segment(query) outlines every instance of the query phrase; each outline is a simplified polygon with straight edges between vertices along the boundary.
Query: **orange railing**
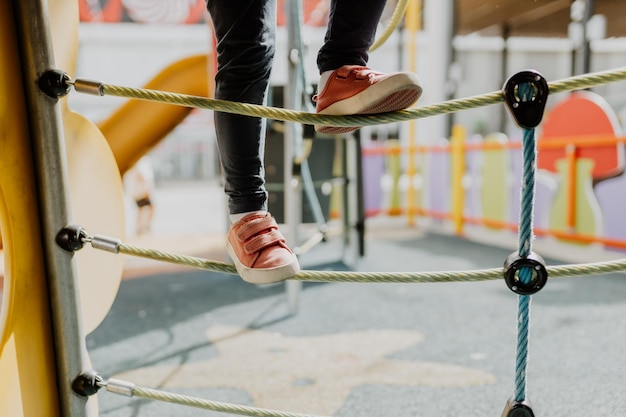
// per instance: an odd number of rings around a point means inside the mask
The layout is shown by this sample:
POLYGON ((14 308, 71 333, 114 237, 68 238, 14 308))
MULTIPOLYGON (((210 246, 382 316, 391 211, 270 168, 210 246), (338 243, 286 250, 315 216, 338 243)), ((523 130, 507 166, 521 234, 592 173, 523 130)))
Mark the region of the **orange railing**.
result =
MULTIPOLYGON (((515 232, 519 229, 517 223, 464 215, 466 197, 463 182, 468 173, 465 165, 468 152, 481 152, 493 150, 513 151, 521 148, 521 141, 509 141, 502 143, 467 143, 465 134, 462 128, 456 127, 450 140, 446 145, 364 147, 362 152, 363 158, 384 156, 394 158, 408 157, 411 161, 418 156, 428 156, 437 153, 449 153, 450 183, 450 190, 447 191, 451 197, 448 211, 434 210, 416 205, 413 198, 409 198, 401 207, 384 207, 370 208, 366 210, 366 216, 383 215, 407 215, 408 223, 412 224, 412 215, 453 222, 455 232, 461 236, 465 225, 476 225, 515 232)), ((533 232, 538 236, 551 236, 562 240, 586 244, 599 243, 608 248, 626 250, 626 236, 624 240, 602 236, 599 232, 593 235, 576 232, 578 179, 576 167, 579 160, 579 150, 591 147, 617 147, 626 145, 626 137, 613 137, 609 135, 595 136, 565 137, 537 143, 540 159, 542 150, 562 149, 566 163, 565 177, 562 182, 566 184, 564 217, 567 230, 536 227, 533 232)), ((428 187, 428 178, 424 179, 424 189, 428 187)), ((624 197, 626 205, 626 191, 624 197)))

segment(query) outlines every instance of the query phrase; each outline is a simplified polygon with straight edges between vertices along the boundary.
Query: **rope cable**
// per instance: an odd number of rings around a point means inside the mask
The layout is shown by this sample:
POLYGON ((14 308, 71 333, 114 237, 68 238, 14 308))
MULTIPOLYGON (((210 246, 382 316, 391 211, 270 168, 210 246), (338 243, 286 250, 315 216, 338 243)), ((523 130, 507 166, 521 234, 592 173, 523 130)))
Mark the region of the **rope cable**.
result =
MULTIPOLYGON (((332 116, 245 103, 234 102, 176 93, 106 84, 82 79, 77 79, 71 82, 77 92, 137 99, 178 105, 257 117, 264 117, 277 120, 332 126, 367 126, 411 120, 476 108, 503 102, 502 90, 464 98, 450 100, 431 105, 408 109, 394 112, 366 115, 356 115, 332 116)), ((548 83, 551 94, 588 88, 618 81, 626 80, 626 67, 594 73, 580 75, 548 83)))
MULTIPOLYGON (((426 283, 465 282, 493 280, 502 278, 502 268, 487 269, 468 271, 441 271, 419 272, 365 272, 343 271, 320 271, 304 270, 299 272, 292 280, 319 282, 400 283, 426 283)), ((153 249, 141 248, 124 243, 119 243, 117 247, 117 253, 186 266, 199 269, 230 274, 237 274, 234 265, 196 257, 169 253, 153 249)), ((576 277, 588 275, 599 275, 613 273, 626 270, 626 259, 582 264, 576 264, 549 266, 547 268, 551 278, 576 277)))
MULTIPOLYGON (((371 115, 330 116, 243 103, 239 103, 188 95, 104 84, 98 84, 97 94, 138 99, 286 121, 333 126, 365 126, 410 120, 495 104, 504 100, 502 91, 447 101, 428 106, 388 113, 371 115)), ((480 281, 502 278, 502 268, 495 268, 473 271, 404 273, 390 273, 335 271, 301 271, 294 280, 346 282, 436 282, 480 281)), ((526 258, 532 251, 536 148, 535 129, 524 129, 522 194, 519 233, 519 256, 526 258)), ((132 394, 138 397, 227 413, 260 417, 314 417, 307 414, 294 413, 223 403, 141 387, 133 386, 132 394)), ((522 402, 526 396, 526 372, 528 357, 528 340, 531 296, 519 295, 518 300, 518 336, 515 377, 515 401, 522 402)), ((185 265, 197 268, 233 274, 238 274, 233 265, 189 256, 172 254, 150 249, 137 248, 120 242, 112 251, 118 253, 185 265)), ((626 79, 626 68, 583 75, 548 83, 551 94, 591 87, 626 79)), ((606 273, 626 270, 626 260, 619 261, 547 267, 552 278, 606 273)), ((384 43, 399 24, 407 8, 408 0, 400 0, 394 11, 391 22, 382 35, 371 47, 371 52, 384 43)), ((77 92, 93 92, 94 82, 85 82, 78 80, 71 82, 77 92)), ((520 282, 527 283, 532 279, 532 271, 525 268, 519 271, 520 282)), ((524 99, 528 99, 529 91, 520 91, 524 99)), ((88 238, 94 248, 103 249, 94 245, 93 238, 88 238)))
MULTIPOLYGON (((535 164, 537 152, 534 127, 530 129, 524 129, 523 148, 523 170, 522 181, 518 255, 524 258, 531 254, 532 248, 535 189, 535 164)), ((531 295, 518 295, 517 341, 515 373, 515 400, 520 402, 526 399, 526 374, 528 359, 528 353, 531 295)), ((523 267, 519 272, 519 280, 524 284, 530 283, 532 279, 532 270, 523 267)), ((528 97, 522 97, 524 101, 528 97)), ((522 95, 527 94, 526 90, 522 95)))
POLYGON ((191 407, 220 412, 234 414, 258 417, 317 417, 309 414, 306 414, 282 411, 246 406, 232 404, 208 400, 190 396, 167 392, 138 386, 134 386, 132 390, 132 394, 137 397, 191 407))

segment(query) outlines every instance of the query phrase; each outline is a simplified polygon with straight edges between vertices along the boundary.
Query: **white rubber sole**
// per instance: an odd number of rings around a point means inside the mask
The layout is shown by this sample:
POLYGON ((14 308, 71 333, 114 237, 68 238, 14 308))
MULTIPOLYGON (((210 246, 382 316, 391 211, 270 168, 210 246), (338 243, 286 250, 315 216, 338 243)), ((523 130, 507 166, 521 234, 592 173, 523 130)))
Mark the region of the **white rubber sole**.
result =
POLYGON ((273 268, 250 268, 241 263, 231 245, 227 240, 226 248, 227 252, 234 264, 238 273, 244 281, 254 284, 268 284, 280 282, 293 277, 300 271, 300 268, 298 260, 294 254, 294 260, 288 264, 273 268))
MULTIPOLYGON (((352 97, 336 102, 319 112, 318 114, 331 115, 372 114, 388 112, 406 109, 417 102, 422 93, 422 89, 419 79, 415 74, 409 73, 400 73, 377 83, 358 94, 352 97)), ((320 133, 335 134, 346 133, 357 129, 360 127, 336 127, 316 125, 315 130, 320 133)))

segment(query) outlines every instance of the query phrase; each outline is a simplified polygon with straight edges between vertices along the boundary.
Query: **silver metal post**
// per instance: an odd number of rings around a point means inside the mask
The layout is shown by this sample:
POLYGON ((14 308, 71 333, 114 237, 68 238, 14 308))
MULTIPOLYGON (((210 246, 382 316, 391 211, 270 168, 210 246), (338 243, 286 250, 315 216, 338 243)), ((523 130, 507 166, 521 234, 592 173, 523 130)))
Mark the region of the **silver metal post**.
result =
MULTIPOLYGON (((287 226, 287 242, 293 247, 298 245, 298 231, 302 216, 302 191, 300 178, 293 175, 293 166, 296 152, 300 152, 303 140, 302 125, 292 122, 286 122, 284 140, 284 182, 285 222, 287 226)), ((303 65, 303 58, 299 54, 303 49, 300 43, 302 42, 300 30, 302 23, 302 15, 301 2, 297 0, 290 0, 288 5, 289 9, 288 17, 288 81, 284 91, 284 97, 285 107, 294 110, 300 110, 302 106, 302 96, 303 92, 299 75, 299 66, 303 65)), ((298 281, 287 281, 286 286, 289 308, 292 314, 298 311, 299 297, 302 283, 298 281)))
POLYGON ((87 368, 88 360, 81 317, 75 268, 71 253, 65 251, 55 244, 55 235, 70 222, 67 167, 60 111, 57 100, 46 95, 37 88, 38 77, 47 70, 54 68, 50 29, 47 20, 47 1, 34 0, 30 1, 14 1, 21 55, 23 62, 26 97, 30 115, 32 145, 34 157, 43 235, 32 239, 41 239, 45 255, 45 267, 51 300, 53 326, 61 410, 63 416, 82 417, 88 415, 87 404, 88 399, 74 393, 71 388, 73 380, 87 368))
POLYGON ((357 228, 359 219, 358 192, 359 183, 358 178, 358 171, 357 158, 361 157, 357 151, 357 141, 360 140, 350 133, 349 138, 344 140, 344 151, 345 149, 344 159, 346 179, 347 183, 344 195, 346 196, 345 208, 348 228, 345 232, 345 245, 344 261, 349 265, 353 265, 357 262, 358 258, 356 253, 358 245, 353 244, 358 241, 358 232, 357 228))

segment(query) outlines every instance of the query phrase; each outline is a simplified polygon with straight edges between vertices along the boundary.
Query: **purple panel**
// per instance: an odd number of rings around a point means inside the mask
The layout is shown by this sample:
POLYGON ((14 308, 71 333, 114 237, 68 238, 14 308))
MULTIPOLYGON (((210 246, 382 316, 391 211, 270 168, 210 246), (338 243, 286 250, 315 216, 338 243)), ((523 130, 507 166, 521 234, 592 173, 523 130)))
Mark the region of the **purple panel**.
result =
POLYGON ((556 189, 543 182, 536 180, 536 187, 534 226, 538 228, 548 229, 549 227, 550 212, 554 197, 556 193, 556 189))
MULTIPOLYGON (((450 213, 450 204, 449 202, 451 190, 450 173, 450 160, 448 152, 433 152, 428 154, 428 171, 426 175, 426 180, 428 184, 429 210, 445 213, 450 213)), ((447 140, 443 142, 447 145, 447 140)))
POLYGON ((621 176, 614 178, 605 180, 597 184, 594 189, 596 195, 601 209, 604 229, 604 237, 613 239, 626 240, 626 175, 622 174, 621 176))
POLYGON ((511 166, 512 183, 510 188, 511 192, 510 216, 509 221, 513 223, 519 223, 520 207, 522 172, 522 153, 520 149, 512 149, 510 158, 511 166))
MULTIPOLYGON (((380 211, 383 207, 383 202, 384 198, 382 189, 381 188, 381 179, 385 173, 385 154, 376 154, 374 155, 363 155, 362 160, 363 186, 364 202, 364 206, 366 213, 380 211)), ((378 148, 378 146, 370 146, 370 148, 378 148)))
MULTIPOLYGON (((482 151, 467 151, 465 160, 466 168, 466 174, 469 179, 465 189, 465 201, 463 215, 469 217, 478 217, 481 215, 480 194, 480 186, 479 182, 480 176, 480 171, 482 159, 482 151)), ((482 137, 478 136, 473 136, 467 139, 467 144, 478 144, 482 142, 482 137)))
MULTIPOLYGON (((549 227, 549 220, 552 203, 556 190, 548 184, 541 181, 536 174, 535 179, 535 195, 534 218, 534 227, 548 229, 549 227)), ((521 149, 513 149, 511 152, 512 170, 511 205, 511 216, 509 220, 513 223, 519 223, 520 218, 521 202, 522 166, 522 153, 521 149)))

